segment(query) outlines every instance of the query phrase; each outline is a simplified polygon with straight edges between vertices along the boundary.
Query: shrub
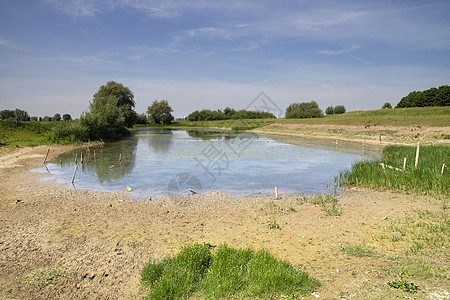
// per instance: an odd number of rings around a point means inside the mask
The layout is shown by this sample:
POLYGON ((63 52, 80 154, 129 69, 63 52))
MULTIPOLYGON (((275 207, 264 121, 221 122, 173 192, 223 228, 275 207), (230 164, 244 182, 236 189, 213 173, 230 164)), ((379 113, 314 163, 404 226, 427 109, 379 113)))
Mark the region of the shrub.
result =
POLYGON ((346 112, 345 106, 343 105, 337 105, 334 109, 334 114, 342 114, 346 112))
POLYGON ((290 104, 286 109, 285 117, 289 119, 290 118, 300 119, 303 118, 317 118, 322 117, 324 116, 322 111, 319 107, 316 101, 310 101, 312 102, 294 103, 290 104))

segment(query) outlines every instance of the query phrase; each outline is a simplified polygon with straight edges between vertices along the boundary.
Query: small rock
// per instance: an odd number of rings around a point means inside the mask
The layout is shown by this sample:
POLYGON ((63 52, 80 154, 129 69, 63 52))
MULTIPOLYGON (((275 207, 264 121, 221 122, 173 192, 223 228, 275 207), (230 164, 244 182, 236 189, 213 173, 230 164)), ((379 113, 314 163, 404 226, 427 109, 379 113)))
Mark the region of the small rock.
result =
POLYGON ((17 198, 16 203, 23 203, 23 200, 19 199, 18 200, 17 198))

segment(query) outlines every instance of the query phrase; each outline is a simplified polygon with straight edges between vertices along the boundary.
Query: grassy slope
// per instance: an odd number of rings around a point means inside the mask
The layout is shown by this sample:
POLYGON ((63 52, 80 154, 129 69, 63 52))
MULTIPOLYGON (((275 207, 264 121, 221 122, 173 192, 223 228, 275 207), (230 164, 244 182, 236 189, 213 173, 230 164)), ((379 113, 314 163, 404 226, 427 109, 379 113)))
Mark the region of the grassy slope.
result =
POLYGON ((56 122, 21 122, 17 128, 14 121, 0 121, 0 146, 13 147, 19 147, 36 146, 49 143, 47 136, 47 132, 56 125, 56 122))

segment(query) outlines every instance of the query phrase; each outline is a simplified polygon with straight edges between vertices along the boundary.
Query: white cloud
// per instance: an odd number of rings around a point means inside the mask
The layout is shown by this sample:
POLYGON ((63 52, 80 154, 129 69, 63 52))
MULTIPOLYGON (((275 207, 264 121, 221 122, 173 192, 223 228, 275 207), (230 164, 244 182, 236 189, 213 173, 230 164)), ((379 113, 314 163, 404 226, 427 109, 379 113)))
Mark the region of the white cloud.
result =
POLYGON ((330 50, 322 50, 317 53, 328 56, 333 55, 337 55, 346 54, 357 50, 361 48, 360 46, 356 45, 352 45, 350 48, 341 50, 334 51, 330 50))

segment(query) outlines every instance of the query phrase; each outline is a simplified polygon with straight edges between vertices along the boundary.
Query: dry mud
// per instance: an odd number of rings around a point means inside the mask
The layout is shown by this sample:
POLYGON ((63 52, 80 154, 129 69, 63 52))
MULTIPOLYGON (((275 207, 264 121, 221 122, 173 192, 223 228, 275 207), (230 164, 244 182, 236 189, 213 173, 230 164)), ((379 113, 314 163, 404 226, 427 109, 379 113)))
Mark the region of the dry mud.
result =
MULTIPOLYGON (((296 196, 282 195, 282 199, 252 197, 239 199, 217 192, 176 198, 164 197, 155 199, 129 200, 125 193, 105 193, 71 189, 53 182, 39 182, 38 179, 47 175, 32 173, 28 170, 42 165, 48 145, 11 151, 2 150, 0 160, 0 297, 16 299, 141 299, 145 294, 139 287, 140 272, 146 262, 174 254, 184 245, 210 241, 214 245, 227 244, 236 247, 266 248, 279 258, 287 260, 298 266, 303 266, 313 275, 323 281, 323 286, 313 294, 304 298, 337 299, 362 299, 368 284, 381 286, 386 279, 382 274, 383 267, 388 263, 382 254, 395 254, 396 250, 375 241, 372 237, 380 234, 390 218, 400 218, 413 213, 415 209, 440 210, 440 201, 425 197, 362 189, 352 189, 337 197, 343 212, 341 216, 326 216, 321 207, 308 203, 301 204, 296 196), (23 276, 44 267, 70 271, 69 275, 48 286, 40 287, 26 283, 23 276), (345 245, 358 243, 365 241, 374 248, 376 256, 361 258, 348 256, 341 250, 345 245), (268 229, 268 217, 276 219, 282 229, 268 229)), ((66 146, 51 146, 51 158, 70 148, 66 146)), ((423 288, 417 296, 424 297, 432 291, 423 288)))

